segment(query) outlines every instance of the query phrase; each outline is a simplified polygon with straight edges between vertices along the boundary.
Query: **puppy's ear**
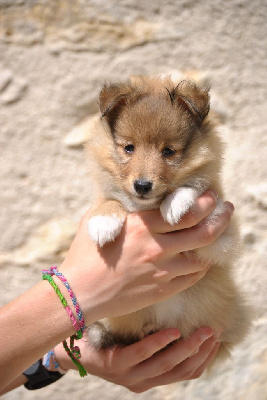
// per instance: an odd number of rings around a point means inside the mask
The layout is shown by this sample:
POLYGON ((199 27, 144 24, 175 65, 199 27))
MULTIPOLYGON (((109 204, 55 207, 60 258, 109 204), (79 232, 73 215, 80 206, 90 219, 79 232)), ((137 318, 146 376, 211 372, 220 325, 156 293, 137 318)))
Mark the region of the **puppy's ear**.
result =
POLYGON ((101 90, 99 99, 100 103, 100 109, 102 116, 106 118, 109 124, 112 131, 114 130, 116 120, 122 108, 128 104, 130 96, 133 90, 131 86, 126 84, 113 84, 109 85, 105 84, 101 90))
POLYGON ((208 114, 210 109, 209 94, 209 88, 202 88, 198 86, 192 81, 183 80, 174 89, 171 94, 173 101, 175 101, 182 107, 192 115, 195 121, 200 126, 208 114))

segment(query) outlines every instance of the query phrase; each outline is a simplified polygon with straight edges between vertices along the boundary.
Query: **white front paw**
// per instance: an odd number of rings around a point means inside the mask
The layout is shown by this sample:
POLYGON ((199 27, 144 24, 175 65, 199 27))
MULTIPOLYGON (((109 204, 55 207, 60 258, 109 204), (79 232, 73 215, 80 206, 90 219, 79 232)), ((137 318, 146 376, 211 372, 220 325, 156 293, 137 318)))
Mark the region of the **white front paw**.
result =
POLYGON ((88 223, 88 231, 90 236, 93 241, 101 247, 106 243, 113 241, 118 236, 121 231, 124 221, 122 218, 118 218, 115 214, 111 216, 95 216, 90 219, 88 223))
POLYGON ((181 218, 192 206, 198 194, 196 190, 192 188, 188 187, 181 187, 169 195, 161 204, 160 209, 162 215, 165 221, 166 221, 172 225, 178 222, 181 218))

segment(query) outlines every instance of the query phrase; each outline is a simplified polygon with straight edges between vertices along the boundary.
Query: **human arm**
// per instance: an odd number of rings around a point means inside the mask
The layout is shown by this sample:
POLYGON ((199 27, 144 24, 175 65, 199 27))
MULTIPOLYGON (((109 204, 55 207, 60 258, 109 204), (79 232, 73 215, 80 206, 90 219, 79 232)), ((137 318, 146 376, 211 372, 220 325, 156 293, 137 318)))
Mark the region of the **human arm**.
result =
MULTIPOLYGON (((219 345, 217 339, 220 332, 213 333, 209 327, 201 327, 186 339, 181 339, 179 329, 167 329, 153 334, 130 346, 117 346, 103 350, 97 350, 91 346, 86 339, 79 343, 83 356, 83 362, 89 374, 98 376, 106 380, 125 387, 136 393, 140 393, 154 387, 191 379, 195 379, 202 375, 206 368, 213 359, 218 351, 219 345)), ((65 353, 61 344, 55 348, 56 359, 65 370, 71 369, 75 369, 75 367, 65 353)))
MULTIPOLYGON (((162 220, 158 211, 153 211, 129 215, 122 233, 116 241, 99 250, 89 238, 86 227, 89 214, 85 215, 69 252, 60 269, 67 278, 76 294, 84 314, 87 325, 103 317, 120 315, 128 313, 169 297, 176 292, 186 289, 204 276, 208 266, 198 263, 187 268, 185 264, 181 264, 181 268, 177 267, 177 253, 185 251, 208 244, 217 238, 229 223, 231 211, 218 218, 218 223, 213 226, 196 225, 214 210, 216 202, 215 196, 209 193, 200 197, 191 211, 177 224, 172 227, 162 220)), ((0 310, 0 338, 5 344, 0 355, 0 374, 1 378, 0 389, 6 386, 25 369, 64 339, 72 335, 74 330, 65 311, 52 288, 46 282, 42 282, 0 310)))
MULTIPOLYGON (((78 342, 83 356, 83 363, 88 373, 94 375, 111 382, 125 387, 131 391, 137 393, 143 392, 157 386, 164 385, 186 380, 195 379, 201 376, 206 368, 216 355, 219 348, 219 344, 217 340, 218 333, 213 333, 209 327, 201 327, 186 339, 176 340, 180 338, 180 333, 178 329, 168 329, 155 333, 132 345, 128 346, 110 348, 103 350, 97 350, 89 344, 85 338, 78 342)), ((58 344, 54 350, 56 360, 65 371, 76 368, 66 353, 62 344, 58 344)), ((23 375, 19 375, 1 394, 12 390, 27 382, 27 378, 23 375)), ((52 365, 51 370, 55 370, 52 365)))

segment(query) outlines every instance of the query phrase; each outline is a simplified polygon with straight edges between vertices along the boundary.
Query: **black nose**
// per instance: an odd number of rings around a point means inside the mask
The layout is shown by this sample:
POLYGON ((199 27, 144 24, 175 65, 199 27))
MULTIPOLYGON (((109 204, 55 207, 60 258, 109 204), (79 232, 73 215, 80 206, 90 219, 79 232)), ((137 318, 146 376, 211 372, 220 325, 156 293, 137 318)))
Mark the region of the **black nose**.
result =
POLYGON ((134 182, 134 188, 137 193, 141 195, 144 195, 148 193, 152 188, 152 182, 148 181, 144 179, 139 179, 134 182))

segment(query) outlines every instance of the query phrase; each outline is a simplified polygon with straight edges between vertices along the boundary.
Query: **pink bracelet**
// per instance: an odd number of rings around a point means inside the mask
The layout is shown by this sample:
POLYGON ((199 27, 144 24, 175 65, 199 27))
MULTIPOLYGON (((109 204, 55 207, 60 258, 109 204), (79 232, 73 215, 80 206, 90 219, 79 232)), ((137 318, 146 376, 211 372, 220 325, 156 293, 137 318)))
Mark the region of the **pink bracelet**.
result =
POLYGON ((83 335, 80 327, 69 306, 68 305, 66 300, 50 274, 47 274, 45 270, 43 272, 43 280, 47 280, 51 285, 54 289, 60 300, 63 306, 66 310, 71 320, 76 331, 76 334, 72 335, 70 339, 70 347, 68 347, 66 340, 62 341, 65 350, 74 363, 78 369, 80 376, 83 377, 87 375, 87 373, 85 369, 79 360, 81 356, 80 350, 78 346, 74 346, 74 340, 82 339, 83 335))
POLYGON ((58 287, 51 276, 52 275, 46 274, 46 271, 43 271, 43 278, 44 280, 48 280, 51 285, 54 289, 56 293, 60 299, 61 302, 71 320, 74 327, 77 335, 82 337, 82 333, 80 327, 69 306, 68 305, 66 300, 58 287))
POLYGON ((80 328, 82 332, 83 332, 85 328, 86 328, 84 318, 81 309, 77 300, 69 284, 64 276, 60 271, 59 273, 57 266, 53 266, 48 269, 50 270, 45 270, 41 271, 45 274, 49 274, 51 276, 56 275, 61 281, 64 284, 68 291, 77 314, 80 324, 80 328))

